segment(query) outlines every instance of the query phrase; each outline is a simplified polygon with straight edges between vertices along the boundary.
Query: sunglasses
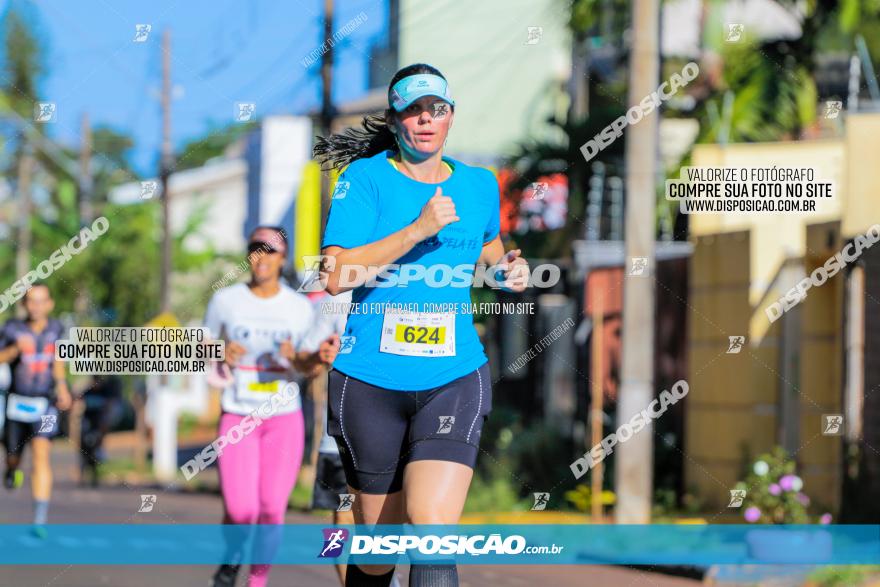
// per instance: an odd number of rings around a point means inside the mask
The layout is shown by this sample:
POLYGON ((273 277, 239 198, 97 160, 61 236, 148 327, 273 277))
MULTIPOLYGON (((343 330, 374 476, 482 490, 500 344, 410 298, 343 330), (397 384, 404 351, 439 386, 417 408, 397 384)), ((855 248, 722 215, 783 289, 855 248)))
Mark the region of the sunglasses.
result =
POLYGON ((249 255, 253 254, 261 250, 264 254, 280 253, 281 251, 273 246, 269 243, 264 242, 260 241, 254 241, 249 243, 247 249, 249 255))

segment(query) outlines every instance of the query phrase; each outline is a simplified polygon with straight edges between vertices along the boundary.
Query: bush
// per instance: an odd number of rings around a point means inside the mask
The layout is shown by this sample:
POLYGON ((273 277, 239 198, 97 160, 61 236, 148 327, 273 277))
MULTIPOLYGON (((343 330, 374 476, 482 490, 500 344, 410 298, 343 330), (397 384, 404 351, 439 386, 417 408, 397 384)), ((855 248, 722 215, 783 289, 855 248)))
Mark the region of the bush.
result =
POLYGON ((475 475, 463 510, 468 513, 507 512, 519 509, 517 491, 510 476, 498 475, 487 477, 480 475, 475 475))
POLYGON ((874 574, 880 573, 880 566, 873 565, 867 566, 833 566, 825 567, 815 571, 808 577, 805 585, 809 586, 826 587, 849 587, 861 584, 874 574))
MULTIPOLYGON (((565 492, 565 499, 569 502, 580 512, 591 513, 593 500, 592 491, 590 487, 584 484, 580 484, 575 489, 565 492)), ((616 501, 616 497, 613 491, 603 490, 600 494, 599 500, 603 507, 613 505, 616 501)))
POLYGON ((482 448, 468 502, 476 510, 476 503, 486 504, 482 511, 508 509, 520 501, 528 503, 527 510, 533 503, 533 493, 554 490, 550 500, 554 509, 572 509, 572 505, 563 498, 564 491, 575 487, 576 481, 570 473, 569 465, 574 459, 571 440, 562 434, 554 427, 544 424, 536 424, 527 428, 523 426, 520 414, 515 410, 505 406, 497 406, 493 411, 483 431, 481 444, 482 448), (482 497, 481 492, 488 492, 488 497, 482 497))
POLYGON ((547 491, 555 487, 554 494, 551 498, 555 504, 566 505, 565 501, 561 499, 563 490, 576 487, 576 481, 570 471, 570 463, 575 459, 571 454, 571 442, 554 427, 544 424, 537 424, 514 435, 509 450, 510 468, 521 482, 520 495, 531 497, 532 492, 547 491))
MULTIPOLYGON (((810 520, 807 510, 810 500, 802 491, 803 481, 796 474, 796 464, 788 458, 786 451, 780 447, 776 447, 772 452, 760 456, 745 479, 736 485, 736 490, 747 491, 742 505, 744 518, 750 523, 777 524, 808 524, 810 520)), ((827 513, 818 518, 820 523, 830 523, 831 515, 827 513)))

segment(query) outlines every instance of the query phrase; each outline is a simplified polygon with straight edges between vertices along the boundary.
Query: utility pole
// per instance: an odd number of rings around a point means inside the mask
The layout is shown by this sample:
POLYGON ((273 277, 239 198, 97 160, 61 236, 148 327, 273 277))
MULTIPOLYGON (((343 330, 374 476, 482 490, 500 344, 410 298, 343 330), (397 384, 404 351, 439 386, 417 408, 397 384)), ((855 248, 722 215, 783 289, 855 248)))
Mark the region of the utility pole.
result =
MULTIPOLYGON (((93 180, 91 172, 92 144, 92 137, 88 113, 83 113, 81 120, 81 142, 79 156, 79 168, 77 178, 78 187, 77 192, 78 215, 80 227, 84 227, 91 224, 94 218, 93 193, 93 180)), ((78 291, 74 304, 74 311, 80 316, 84 316, 88 311, 90 304, 88 288, 83 288, 78 291)))
MULTIPOLYGON (((171 312, 170 293, 170 281, 172 269, 172 238, 170 222, 170 201, 169 178, 173 165, 173 158, 171 138, 171 73, 170 69, 171 55, 170 30, 165 29, 162 39, 162 85, 160 103, 162 118, 162 134, 159 175, 162 203, 162 253, 160 275, 160 313, 171 312)), ((146 396, 155 392, 151 389, 150 378, 148 378, 143 393, 136 393, 134 398, 135 410, 135 433, 136 441, 133 451, 133 456, 137 472, 145 472, 148 441, 148 428, 145 416, 146 396)), ((163 455, 161 448, 163 441, 167 439, 167 430, 158 430, 154 429, 154 472, 158 478, 163 479, 164 471, 159 464, 163 455)), ((164 374, 159 377, 156 393, 158 402, 164 402, 168 377, 164 374)))
MULTIPOLYGON (((16 258, 16 274, 19 278, 24 276, 31 268, 31 248, 32 238, 31 223, 32 203, 31 182, 35 163, 30 142, 25 138, 23 138, 18 164, 17 193, 18 204, 19 204, 16 258)), ((23 306, 19 304, 15 310, 18 317, 23 319, 24 315, 23 306)))
MULTIPOLYGON (((627 267, 633 267, 633 257, 647 257, 647 268, 641 276, 627 275, 623 295, 622 364, 621 383, 617 409, 617 426, 627 425, 631 418, 649 405, 653 398, 655 275, 654 243, 655 235, 656 180, 659 112, 655 110, 637 123, 628 126, 626 141, 626 177, 625 246, 627 267)), ((653 458, 653 426, 649 423, 644 429, 618 445, 616 458, 615 485, 617 495, 616 522, 623 524, 642 524, 650 522, 652 494, 653 458)), ((629 104, 637 104, 658 87, 659 65, 659 0, 641 0, 633 3, 633 44, 630 56, 629 104)))
MULTIPOLYGON (((320 134, 325 137, 329 136, 333 117, 332 94, 332 80, 333 46, 328 42, 332 39, 333 29, 333 14, 334 4, 333 0, 324 0, 324 39, 329 45, 328 49, 322 56, 321 72, 322 84, 322 104, 320 118, 320 134)), ((321 173, 321 228, 325 227, 330 203, 330 177, 325 173, 321 173)))
MULTIPOLYGON (((334 4, 333 0, 324 0, 324 27, 323 38, 329 45, 328 49, 322 56, 321 70, 322 86, 322 103, 320 117, 320 135, 326 137, 330 135, 333 116, 332 93, 332 80, 333 46, 328 42, 332 39, 333 29, 334 4)), ((311 380, 311 389, 314 400, 314 411, 313 436, 315 440, 309 459, 308 465, 303 467, 303 474, 306 479, 314 479, 318 456, 318 443, 324 432, 323 426, 324 422, 323 416, 327 400, 328 380, 325 373, 311 380)), ((330 176, 322 171, 320 175, 320 231, 325 227, 330 205, 330 176)))
MULTIPOLYGON (((591 368, 591 402, 590 419, 591 441, 587 447, 588 452, 594 446, 600 444, 603 437, 603 402, 604 398, 603 379, 602 345, 604 330, 604 307, 602 293, 592 302, 591 368)), ((591 473, 591 524, 604 524, 604 516, 602 500, 602 492, 604 472, 603 462, 600 461, 593 466, 591 473)), ((601 290, 597 286, 594 291, 598 293, 601 290)))
POLYGON ((89 118, 88 113, 84 113, 81 120, 81 141, 79 163, 80 161, 78 188, 78 206, 80 225, 82 227, 89 225, 92 221, 94 216, 93 201, 93 181, 91 173, 92 138, 89 118))
POLYGON ((172 237, 170 223, 170 192, 168 188, 169 178, 173 164, 173 159, 171 137, 171 75, 170 71, 171 57, 170 30, 166 29, 163 34, 162 45, 162 85, 161 100, 162 122, 162 135, 160 169, 160 177, 162 200, 162 224, 163 230, 161 276, 160 286, 161 312, 169 312, 171 308, 170 299, 170 280, 172 268, 172 237))
POLYGON ((31 224, 32 203, 31 182, 35 162, 30 143, 25 139, 22 144, 18 165, 17 191, 18 193, 19 213, 16 260, 16 275, 20 277, 25 275, 30 269, 31 261, 30 257, 32 237, 31 224))
MULTIPOLYGON (((81 228, 92 224, 94 216, 93 196, 94 184, 91 172, 92 146, 92 135, 88 113, 83 113, 81 120, 79 167, 77 179, 77 198, 79 222, 81 228)), ((81 451, 81 423, 86 403, 81 399, 75 399, 71 408, 69 422, 69 440, 73 446, 75 453, 81 451)), ((82 287, 77 293, 74 303, 74 312, 81 317, 86 316, 91 305, 88 287, 82 287)), ((79 466, 71 466, 72 477, 79 483, 82 479, 82 472, 79 466)))

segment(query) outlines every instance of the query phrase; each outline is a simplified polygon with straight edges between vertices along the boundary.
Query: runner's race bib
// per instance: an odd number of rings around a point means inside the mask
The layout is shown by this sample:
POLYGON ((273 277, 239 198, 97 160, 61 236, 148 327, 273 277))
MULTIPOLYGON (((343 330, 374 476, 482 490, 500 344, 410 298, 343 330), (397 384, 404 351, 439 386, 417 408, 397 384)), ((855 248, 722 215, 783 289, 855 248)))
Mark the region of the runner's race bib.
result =
POLYGON ((9 394, 7 398, 7 410, 6 414, 8 419, 19 422, 32 423, 40 421, 42 416, 48 411, 49 405, 49 399, 45 397, 34 397, 15 394, 9 394))
POLYGON ((247 389, 249 392, 266 394, 277 393, 280 389, 281 380, 272 381, 263 383, 257 382, 252 382, 247 384, 247 389))
MULTIPOLYGON (((238 401, 262 403, 274 394, 279 392, 282 388, 287 380, 277 379, 266 381, 266 374, 262 377, 263 381, 260 381, 261 377, 255 372, 238 373, 235 389, 236 387, 236 398, 238 401)), ((279 374, 271 374, 276 377, 279 374)))
POLYGON ((236 397, 238 401, 261 403, 282 389, 287 380, 289 364, 279 356, 269 352, 265 352, 259 355, 249 353, 242 358, 242 364, 236 368, 235 379, 236 397))
POLYGON ((414 312, 410 313, 385 313, 383 322, 379 352, 401 355, 426 357, 455 356, 455 312, 440 313, 434 312, 414 312))

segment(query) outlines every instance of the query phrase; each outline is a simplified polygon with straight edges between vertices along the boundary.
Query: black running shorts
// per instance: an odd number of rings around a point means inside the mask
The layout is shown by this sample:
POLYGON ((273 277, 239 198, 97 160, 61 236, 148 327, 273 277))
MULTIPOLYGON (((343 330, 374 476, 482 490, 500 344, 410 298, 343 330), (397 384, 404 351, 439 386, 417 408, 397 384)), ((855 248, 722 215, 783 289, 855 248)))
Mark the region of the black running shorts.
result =
POLYGON ((5 422, 4 438, 7 454, 18 457, 22 456, 25 446, 34 438, 44 438, 51 439, 59 433, 59 412, 55 406, 50 406, 45 415, 48 417, 34 423, 14 421, 7 418, 5 422))
POLYGON ((488 362, 474 371, 439 387, 423 391, 398 391, 374 386, 333 369, 329 372, 328 395, 328 433, 336 439, 345 470, 347 482, 353 488, 369 494, 388 494, 401 490, 404 470, 407 463, 420 460, 440 460, 460 463, 472 468, 476 465, 479 441, 483 425, 492 408, 491 380, 488 362))

